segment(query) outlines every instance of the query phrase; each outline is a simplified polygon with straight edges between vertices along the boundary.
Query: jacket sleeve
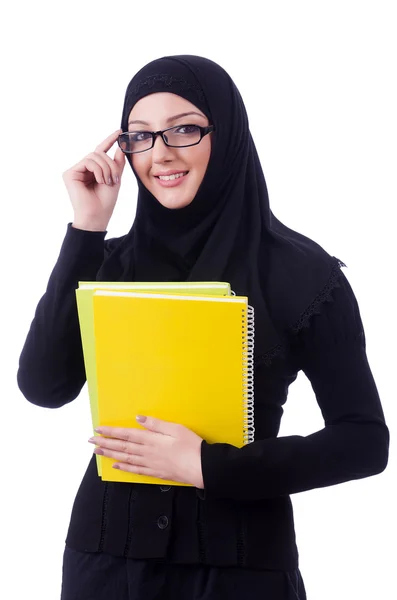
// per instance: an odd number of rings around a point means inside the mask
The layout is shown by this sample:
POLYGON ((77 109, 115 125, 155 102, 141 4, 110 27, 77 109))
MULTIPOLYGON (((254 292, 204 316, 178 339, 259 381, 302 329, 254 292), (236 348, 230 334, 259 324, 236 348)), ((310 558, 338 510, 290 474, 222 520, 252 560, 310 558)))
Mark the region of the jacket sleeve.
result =
POLYGON ((75 229, 70 222, 59 255, 48 282, 47 289, 38 304, 19 361, 17 380, 19 388, 27 400, 42 407, 57 408, 75 399, 79 394, 86 380, 75 293, 79 280, 95 280, 98 270, 104 259, 107 244, 104 240, 106 232, 92 232, 75 229))
POLYGON ((299 352, 302 369, 310 381, 324 419, 324 428, 306 437, 297 435, 259 440, 240 448, 225 444, 210 444, 202 441, 201 454, 204 486, 208 494, 214 497, 241 500, 255 500, 291 494, 332 485, 377 474, 386 468, 388 460, 389 436, 377 389, 366 355, 365 336, 356 298, 346 277, 341 273, 340 286, 334 289, 332 302, 323 304, 321 314, 313 316, 310 326, 299 334, 299 352))

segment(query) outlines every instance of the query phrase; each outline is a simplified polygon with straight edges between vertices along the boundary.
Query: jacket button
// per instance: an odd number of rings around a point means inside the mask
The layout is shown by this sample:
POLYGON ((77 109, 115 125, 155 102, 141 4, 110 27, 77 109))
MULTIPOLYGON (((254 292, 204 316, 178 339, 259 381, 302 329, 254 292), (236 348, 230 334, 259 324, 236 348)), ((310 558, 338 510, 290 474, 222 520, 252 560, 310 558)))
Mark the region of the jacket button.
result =
POLYGON ((171 490, 171 486, 162 486, 161 484, 160 489, 162 492, 166 492, 170 490, 171 490))
POLYGON ((168 518, 165 516, 163 515, 159 517, 157 521, 158 526, 160 529, 164 529, 168 527, 169 522, 168 518))

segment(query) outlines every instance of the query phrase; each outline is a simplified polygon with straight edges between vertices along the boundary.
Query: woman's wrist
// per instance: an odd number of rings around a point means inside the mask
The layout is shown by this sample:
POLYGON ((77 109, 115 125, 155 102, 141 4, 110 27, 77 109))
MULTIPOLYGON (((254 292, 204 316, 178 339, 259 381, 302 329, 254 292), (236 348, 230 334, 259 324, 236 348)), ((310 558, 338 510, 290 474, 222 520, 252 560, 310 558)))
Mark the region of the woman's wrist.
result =
POLYGON ((107 225, 99 223, 79 221, 75 219, 72 223, 72 227, 76 229, 87 231, 96 232, 106 232, 107 230, 107 225))

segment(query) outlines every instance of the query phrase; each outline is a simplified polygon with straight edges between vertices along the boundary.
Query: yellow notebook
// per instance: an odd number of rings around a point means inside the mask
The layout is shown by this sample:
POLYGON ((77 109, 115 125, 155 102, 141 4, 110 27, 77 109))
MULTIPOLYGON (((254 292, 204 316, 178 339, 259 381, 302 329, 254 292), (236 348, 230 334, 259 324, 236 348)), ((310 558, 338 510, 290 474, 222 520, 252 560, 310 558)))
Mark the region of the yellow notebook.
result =
MULTIPOLYGON (((240 447, 252 441, 254 436, 253 391, 253 367, 254 315, 246 297, 233 296, 156 294, 96 290, 93 297, 99 424, 103 425, 140 428, 135 418, 138 413, 185 425, 209 442, 226 442, 240 447)), ((101 456, 102 480, 181 485, 175 482, 125 472, 113 469, 114 460, 101 456)))
MULTIPOLYGON (((96 365, 94 338, 94 328, 92 298, 96 289, 121 290, 135 290, 160 293, 166 291, 177 293, 222 295, 232 295, 230 284, 226 282, 96 282, 79 282, 79 287, 76 291, 76 298, 81 335, 91 413, 93 430, 99 425, 98 417, 96 365)), ((98 474, 101 475, 101 462, 97 455, 97 462, 98 474)))

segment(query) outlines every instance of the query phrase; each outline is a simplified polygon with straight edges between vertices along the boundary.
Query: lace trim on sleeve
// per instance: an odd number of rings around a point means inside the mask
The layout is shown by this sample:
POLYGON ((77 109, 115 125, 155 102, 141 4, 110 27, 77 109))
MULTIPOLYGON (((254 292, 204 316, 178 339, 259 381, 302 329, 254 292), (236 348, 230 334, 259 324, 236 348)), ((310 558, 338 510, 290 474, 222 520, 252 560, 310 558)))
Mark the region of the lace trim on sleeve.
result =
POLYGON ((339 268, 347 266, 343 262, 336 258, 337 261, 333 268, 329 279, 326 285, 323 289, 303 313, 298 320, 289 330, 293 333, 298 333, 301 329, 309 327, 311 317, 316 314, 320 314, 320 307, 325 302, 334 302, 331 293, 334 289, 341 287, 338 281, 341 272, 339 268))
POLYGON ((285 345, 279 344, 272 348, 266 353, 255 358, 255 367, 263 364, 266 366, 270 366, 274 358, 279 357, 281 358, 285 356, 285 345))
MULTIPOLYGON (((336 262, 332 270, 328 281, 326 285, 313 301, 301 315, 297 321, 289 328, 289 332, 296 334, 304 328, 309 328, 311 317, 316 314, 320 314, 321 305, 325 302, 334 302, 331 293, 334 289, 340 287, 339 280, 338 282, 341 273, 340 269, 347 266, 342 261, 334 257, 336 262)), ((273 359, 277 357, 282 358, 286 356, 286 348, 287 342, 285 337, 282 344, 278 344, 269 350, 269 351, 255 359, 255 366, 262 364, 266 366, 270 366, 273 359)))

